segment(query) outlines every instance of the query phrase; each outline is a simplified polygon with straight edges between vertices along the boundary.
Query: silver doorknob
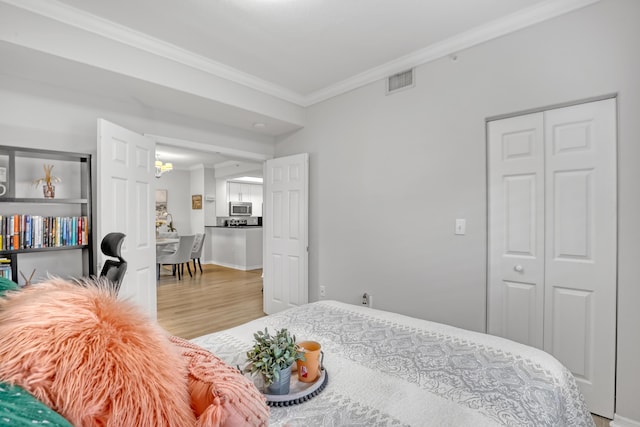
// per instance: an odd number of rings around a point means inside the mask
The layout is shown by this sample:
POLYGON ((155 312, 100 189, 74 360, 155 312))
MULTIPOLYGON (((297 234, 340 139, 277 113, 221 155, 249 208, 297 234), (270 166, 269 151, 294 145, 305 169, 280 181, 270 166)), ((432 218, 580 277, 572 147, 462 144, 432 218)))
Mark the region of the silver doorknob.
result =
POLYGON ((523 268, 521 265, 517 265, 513 267, 516 272, 523 272, 524 269, 523 268))

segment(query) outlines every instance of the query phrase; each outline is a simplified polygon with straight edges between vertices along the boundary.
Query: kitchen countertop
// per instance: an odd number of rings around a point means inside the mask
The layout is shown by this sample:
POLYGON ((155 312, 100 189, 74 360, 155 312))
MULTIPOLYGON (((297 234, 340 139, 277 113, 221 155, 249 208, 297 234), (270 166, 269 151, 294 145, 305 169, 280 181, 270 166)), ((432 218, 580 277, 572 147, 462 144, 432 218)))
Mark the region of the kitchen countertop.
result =
POLYGON ((233 229, 239 229, 258 228, 262 228, 262 226, 260 225, 244 225, 240 226, 205 226, 205 228, 214 228, 233 229))

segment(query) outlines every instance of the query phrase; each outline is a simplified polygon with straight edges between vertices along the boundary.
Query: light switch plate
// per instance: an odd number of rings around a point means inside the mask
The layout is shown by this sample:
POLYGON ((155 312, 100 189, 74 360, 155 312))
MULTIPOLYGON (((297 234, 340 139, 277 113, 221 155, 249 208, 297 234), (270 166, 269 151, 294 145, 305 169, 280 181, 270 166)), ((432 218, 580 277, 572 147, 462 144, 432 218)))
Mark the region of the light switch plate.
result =
POLYGON ((465 235, 466 231, 466 219, 456 219, 455 226, 455 234, 458 235, 465 235))

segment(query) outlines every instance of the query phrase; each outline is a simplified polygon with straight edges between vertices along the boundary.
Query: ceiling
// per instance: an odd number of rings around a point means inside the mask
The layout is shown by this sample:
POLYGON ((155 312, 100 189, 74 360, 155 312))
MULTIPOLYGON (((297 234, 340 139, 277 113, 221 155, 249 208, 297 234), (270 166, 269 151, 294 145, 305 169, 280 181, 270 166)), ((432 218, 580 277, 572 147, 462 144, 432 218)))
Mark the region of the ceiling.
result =
POLYGON ((167 162, 171 162, 174 168, 180 170, 180 169, 185 170, 199 164, 203 164, 207 167, 212 167, 230 160, 219 153, 200 151, 191 149, 187 150, 181 147, 168 145, 156 144, 156 152, 157 158, 165 163, 167 162))
POLYGON ((514 14, 550 2, 542 0, 242 0, 85 0, 59 0, 65 4, 153 37, 288 90, 303 97, 307 96, 371 69, 485 25, 498 22, 514 14))
MULTIPOLYGON (((256 100, 257 109, 215 98, 204 93, 194 93, 137 76, 133 77, 96 62, 83 62, 80 54, 75 58, 63 53, 64 47, 44 48, 48 42, 25 50, 33 35, 22 36, 20 25, 0 33, 0 73, 61 87, 119 102, 142 106, 146 109, 195 119, 272 138, 303 127, 305 107, 420 64, 452 54, 477 44, 598 1, 594 0, 180 0, 0 0, 0 5, 5 4, 85 31, 89 41, 94 34, 188 66, 211 75, 214 94, 219 79, 232 83, 239 96, 256 100), (277 109, 295 112, 290 117, 278 116, 277 109)), ((194 158, 212 164, 233 160, 216 153, 194 151, 194 158)), ((81 46, 68 39, 69 51, 81 46)), ((46 39, 46 31, 36 31, 36 36, 46 39)), ((171 160, 177 165, 187 165, 190 161, 171 160)), ((147 76, 152 78, 153 69, 148 69, 147 76)))

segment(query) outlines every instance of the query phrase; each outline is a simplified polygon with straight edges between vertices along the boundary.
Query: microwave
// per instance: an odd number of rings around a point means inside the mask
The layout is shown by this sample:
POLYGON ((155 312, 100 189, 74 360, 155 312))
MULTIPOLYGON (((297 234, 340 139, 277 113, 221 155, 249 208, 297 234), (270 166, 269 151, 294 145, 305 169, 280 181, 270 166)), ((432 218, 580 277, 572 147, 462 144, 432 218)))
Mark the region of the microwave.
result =
POLYGON ((229 202, 229 216, 252 216, 252 202, 229 202))

